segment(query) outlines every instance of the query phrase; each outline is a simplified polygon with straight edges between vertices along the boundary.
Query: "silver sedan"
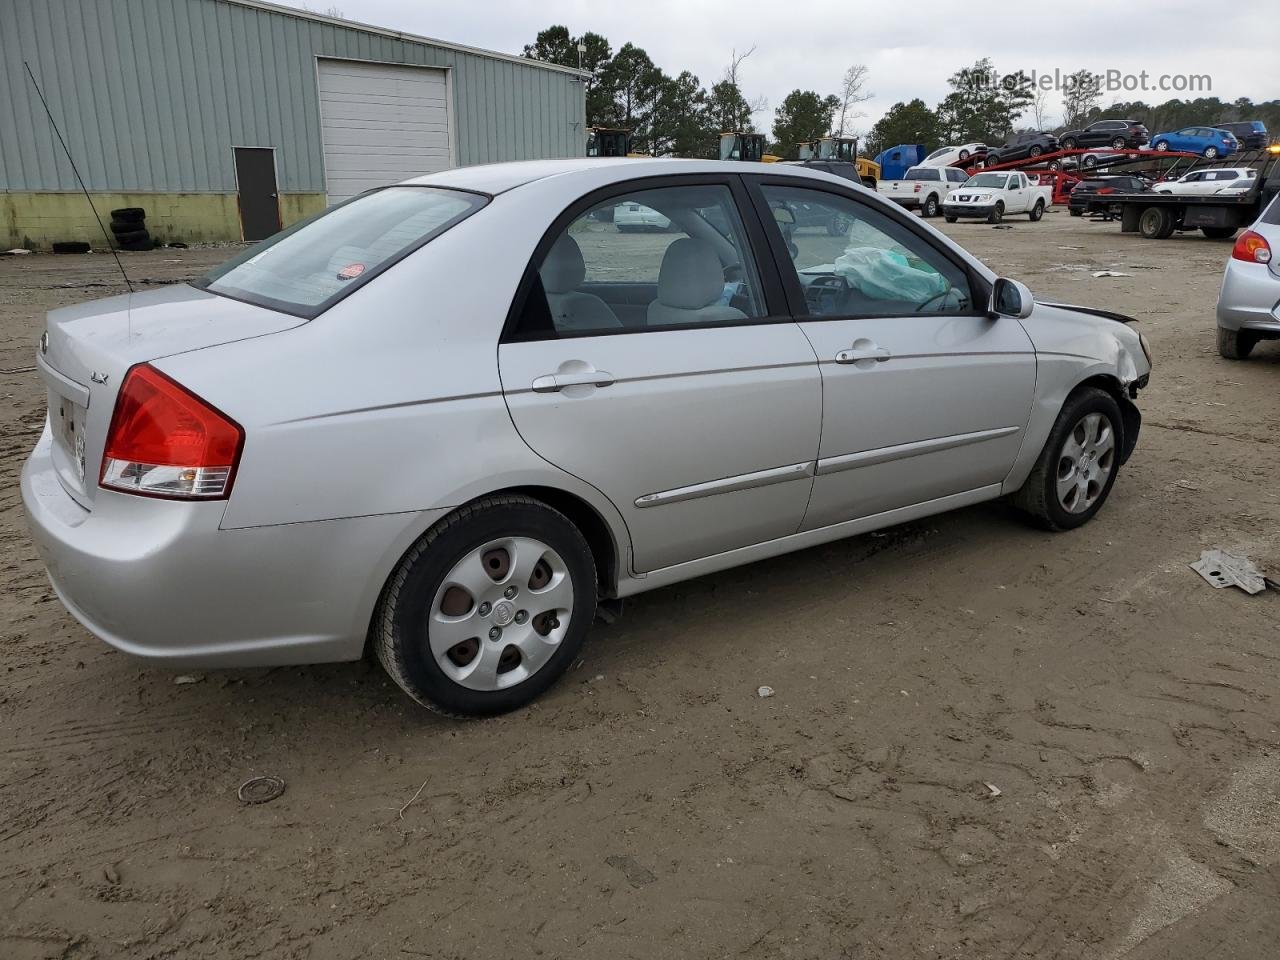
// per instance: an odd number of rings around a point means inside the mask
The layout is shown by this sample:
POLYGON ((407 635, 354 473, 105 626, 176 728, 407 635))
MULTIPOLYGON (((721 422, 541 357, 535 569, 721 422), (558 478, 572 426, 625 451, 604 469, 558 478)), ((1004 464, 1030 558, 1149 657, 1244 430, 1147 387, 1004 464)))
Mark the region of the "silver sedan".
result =
POLYGON ((589 159, 469 167, 366 193, 247 251, 196 283, 52 311, 36 357, 50 397, 48 420, 20 481, 32 530, 58 596, 90 631, 119 649, 169 665, 238 666, 358 659, 368 647, 415 701, 450 714, 489 714, 521 706, 550 685, 577 657, 598 605, 720 569, 1004 496, 1051 530, 1076 528, 1097 514, 1137 440, 1140 418, 1133 401, 1151 371, 1145 343, 1127 318, 1097 310, 1035 302, 1023 284, 999 277, 935 229, 846 180, 802 168, 698 161, 589 159), (619 231, 616 213, 640 204, 669 222, 662 232, 619 231))
POLYGON ((1273 254, 1280 249, 1280 196, 1276 196, 1252 226, 1237 238, 1225 270, 1217 307, 1217 324, 1219 352, 1225 358, 1236 360, 1246 359, 1260 340, 1280 339, 1280 260, 1273 254))

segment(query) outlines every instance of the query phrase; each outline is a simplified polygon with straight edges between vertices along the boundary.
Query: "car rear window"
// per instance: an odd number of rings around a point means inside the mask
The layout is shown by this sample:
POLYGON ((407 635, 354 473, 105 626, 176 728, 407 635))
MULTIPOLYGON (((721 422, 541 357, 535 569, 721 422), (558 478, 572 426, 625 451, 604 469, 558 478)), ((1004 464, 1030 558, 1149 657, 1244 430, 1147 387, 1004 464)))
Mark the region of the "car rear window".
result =
POLYGON ((307 318, 315 317, 360 286, 482 207, 488 199, 480 194, 434 187, 396 186, 365 193, 259 243, 194 283, 200 289, 307 318))
POLYGON ((1280 193, 1270 203, 1261 217, 1261 222, 1271 225, 1280 225, 1280 193))
POLYGON ((915 167, 907 170, 902 179, 909 180, 940 180, 941 176, 938 168, 915 167))

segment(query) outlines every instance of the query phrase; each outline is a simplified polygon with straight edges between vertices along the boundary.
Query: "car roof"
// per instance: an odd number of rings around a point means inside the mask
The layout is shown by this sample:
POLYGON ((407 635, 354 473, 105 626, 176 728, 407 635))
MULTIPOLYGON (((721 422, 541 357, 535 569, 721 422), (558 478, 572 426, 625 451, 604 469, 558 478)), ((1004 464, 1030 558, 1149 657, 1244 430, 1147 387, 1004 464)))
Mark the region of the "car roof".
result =
POLYGON ((588 172, 613 171, 617 176, 608 178, 611 183, 649 176, 707 173, 763 173, 834 180, 842 180, 824 172, 798 165, 768 164, 731 161, 666 158, 616 158, 584 157, 580 158, 520 161, 461 167, 406 180, 404 184, 437 186, 497 194, 537 181, 588 172))

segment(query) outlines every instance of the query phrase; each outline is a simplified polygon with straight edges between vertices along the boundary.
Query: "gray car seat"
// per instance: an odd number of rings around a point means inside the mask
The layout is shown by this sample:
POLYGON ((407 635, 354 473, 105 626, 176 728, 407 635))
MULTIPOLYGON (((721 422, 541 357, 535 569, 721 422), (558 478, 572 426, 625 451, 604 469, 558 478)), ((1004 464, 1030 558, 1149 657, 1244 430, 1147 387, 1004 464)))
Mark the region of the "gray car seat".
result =
POLYGON ((724 291, 724 268, 713 246, 706 240, 684 237, 673 242, 666 250, 659 271, 657 297, 648 307, 647 317, 649 326, 694 323, 717 322, 745 319, 747 315, 737 308, 719 303, 724 291))
POLYGON ((577 242, 569 234, 563 234, 555 242, 541 267, 540 274, 556 330, 561 331, 590 330, 622 327, 621 323, 610 307, 600 297, 578 291, 586 276, 585 262, 577 242))

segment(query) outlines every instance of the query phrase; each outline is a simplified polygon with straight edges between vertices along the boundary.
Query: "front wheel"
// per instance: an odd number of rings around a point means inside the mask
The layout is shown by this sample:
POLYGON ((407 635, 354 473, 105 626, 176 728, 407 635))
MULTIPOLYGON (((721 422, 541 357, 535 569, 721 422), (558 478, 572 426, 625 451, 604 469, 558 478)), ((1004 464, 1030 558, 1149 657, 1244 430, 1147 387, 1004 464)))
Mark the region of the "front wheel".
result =
POLYGON ((1037 202, 1029 213, 1029 220, 1033 222, 1039 221, 1042 217, 1045 209, 1043 200, 1037 200, 1037 202))
POLYGON ((989 216, 988 214, 987 222, 991 224, 998 224, 1002 221, 1004 210, 1004 205, 1002 201, 997 201, 989 216))
POLYGON ((373 621, 373 641, 376 654, 391 677, 414 701, 450 716, 493 715, 523 706, 543 692, 563 674, 580 651, 596 607, 596 573, 592 554, 581 533, 563 514, 532 498, 514 495, 491 496, 455 511, 428 531, 402 560, 385 587, 373 621))
POLYGON ((1248 358, 1257 342, 1256 337, 1243 331, 1237 330, 1229 330, 1219 327, 1217 331, 1217 340, 1219 353, 1223 358, 1231 360, 1244 360, 1248 358))
POLYGON ((958 217, 954 215, 946 215, 944 220, 948 223, 957 223, 958 217))
POLYGON ((1083 210, 1076 208, 1069 208, 1069 215, 1073 217, 1081 217, 1083 214, 1083 210))
POLYGON ((1060 531, 1076 528, 1091 520, 1106 501, 1118 473, 1122 438, 1122 421, 1117 400, 1098 387, 1085 387, 1068 397, 1037 463, 1023 486, 1013 497, 1014 504, 1049 530, 1060 531))

